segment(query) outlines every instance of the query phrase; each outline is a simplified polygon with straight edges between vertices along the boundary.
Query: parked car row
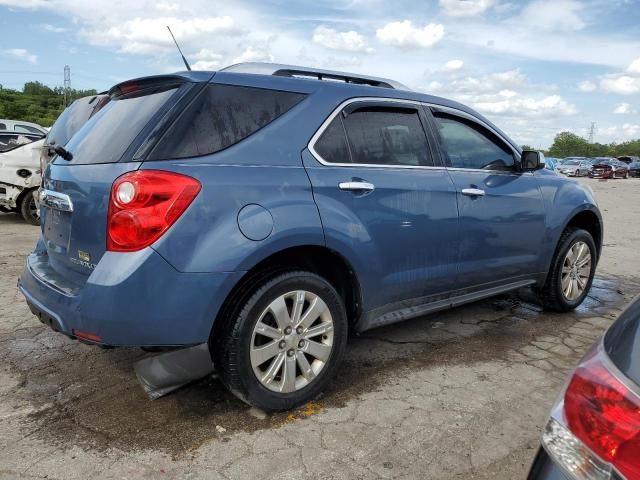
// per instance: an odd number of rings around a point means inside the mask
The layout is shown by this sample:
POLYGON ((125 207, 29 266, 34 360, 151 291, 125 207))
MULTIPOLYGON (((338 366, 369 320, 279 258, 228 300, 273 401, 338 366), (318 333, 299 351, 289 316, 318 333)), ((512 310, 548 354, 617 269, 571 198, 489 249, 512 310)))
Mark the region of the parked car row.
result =
MULTIPOLYGON (((635 161, 628 164, 624 161, 613 157, 597 157, 593 158, 579 157, 570 157, 557 160, 556 171, 565 175, 574 177, 587 176, 594 178, 627 178, 630 176, 640 176, 640 172, 638 166, 640 162, 635 161)), ((636 157, 622 157, 632 159, 636 157)))

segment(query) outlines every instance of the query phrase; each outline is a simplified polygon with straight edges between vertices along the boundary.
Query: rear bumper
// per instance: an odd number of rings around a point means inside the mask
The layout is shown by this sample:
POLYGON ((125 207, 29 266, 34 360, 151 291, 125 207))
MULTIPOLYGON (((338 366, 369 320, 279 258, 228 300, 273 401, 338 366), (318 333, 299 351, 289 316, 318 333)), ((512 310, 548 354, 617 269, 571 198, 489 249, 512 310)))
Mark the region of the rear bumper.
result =
POLYGON ((544 448, 540 447, 532 465, 531 469, 528 476, 528 480, 570 480, 570 477, 567 476, 562 469, 553 462, 547 453, 544 448))
POLYGON ((71 337, 76 337, 74 331, 86 332, 99 337, 100 341, 93 342, 109 346, 177 346, 197 344, 207 342, 216 315, 224 300, 243 272, 229 273, 183 273, 176 270, 152 249, 148 248, 136 253, 106 252, 81 289, 66 290, 46 279, 34 266, 42 263, 42 254, 34 253, 28 257, 27 264, 18 284, 32 312, 53 329, 71 337))

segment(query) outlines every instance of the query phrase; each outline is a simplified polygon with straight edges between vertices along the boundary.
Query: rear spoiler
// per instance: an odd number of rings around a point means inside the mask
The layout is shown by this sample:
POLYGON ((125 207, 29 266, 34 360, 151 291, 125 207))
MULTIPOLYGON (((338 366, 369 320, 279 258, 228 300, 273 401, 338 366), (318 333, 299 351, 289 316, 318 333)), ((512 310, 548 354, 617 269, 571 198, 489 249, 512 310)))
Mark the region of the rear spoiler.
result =
POLYGON ((188 82, 202 82, 210 80, 215 73, 209 72, 181 72, 174 74, 143 77, 122 82, 109 89, 108 94, 111 99, 116 99, 121 97, 139 93, 148 90, 165 89, 178 86, 188 82))

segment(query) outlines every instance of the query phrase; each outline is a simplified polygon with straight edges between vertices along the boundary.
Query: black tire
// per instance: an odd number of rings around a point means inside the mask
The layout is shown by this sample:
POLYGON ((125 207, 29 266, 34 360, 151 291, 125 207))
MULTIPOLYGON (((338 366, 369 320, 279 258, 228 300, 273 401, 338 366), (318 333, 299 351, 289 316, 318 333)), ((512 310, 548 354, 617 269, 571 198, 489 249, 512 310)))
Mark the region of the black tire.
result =
POLYGON ((36 190, 33 189, 28 191, 24 194, 20 203, 20 213, 24 220, 28 223, 32 225, 39 225, 40 221, 37 208, 37 205, 35 201, 34 194, 36 190))
POLYGON ((244 295, 239 296, 230 309, 224 327, 216 330, 210 342, 210 346, 215 366, 224 385, 236 396, 247 404, 269 411, 281 411, 298 407, 318 397, 336 373, 345 351, 348 333, 348 323, 345 306, 342 299, 333 286, 320 276, 307 271, 291 271, 260 278, 244 295), (276 298, 290 291, 305 290, 319 296, 327 305, 333 321, 333 346, 329 357, 324 366, 312 382, 300 389, 289 393, 275 392, 266 387, 258 380, 251 364, 250 352, 253 330, 261 313, 276 298))
POLYGON ((568 312, 578 307, 584 300, 588 294, 594 277, 597 260, 597 249, 593 238, 589 232, 585 230, 577 228, 568 228, 562 234, 551 263, 551 267, 545 285, 538 292, 539 299, 546 310, 558 312, 568 312), (584 242, 590 250, 591 258, 591 268, 585 289, 579 297, 573 300, 567 299, 563 293, 561 280, 563 264, 568 251, 573 245, 580 241, 584 242))

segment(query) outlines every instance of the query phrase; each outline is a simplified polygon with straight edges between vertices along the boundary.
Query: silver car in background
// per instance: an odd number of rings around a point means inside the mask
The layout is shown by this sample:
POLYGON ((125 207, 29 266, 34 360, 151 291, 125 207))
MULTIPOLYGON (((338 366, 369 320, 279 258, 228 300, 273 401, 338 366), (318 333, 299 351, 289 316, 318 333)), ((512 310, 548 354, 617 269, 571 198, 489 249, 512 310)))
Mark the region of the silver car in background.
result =
POLYGON ((586 159, 565 159, 559 167, 557 168, 558 172, 568 176, 573 176, 577 177, 582 176, 587 176, 591 169, 591 163, 586 159))

